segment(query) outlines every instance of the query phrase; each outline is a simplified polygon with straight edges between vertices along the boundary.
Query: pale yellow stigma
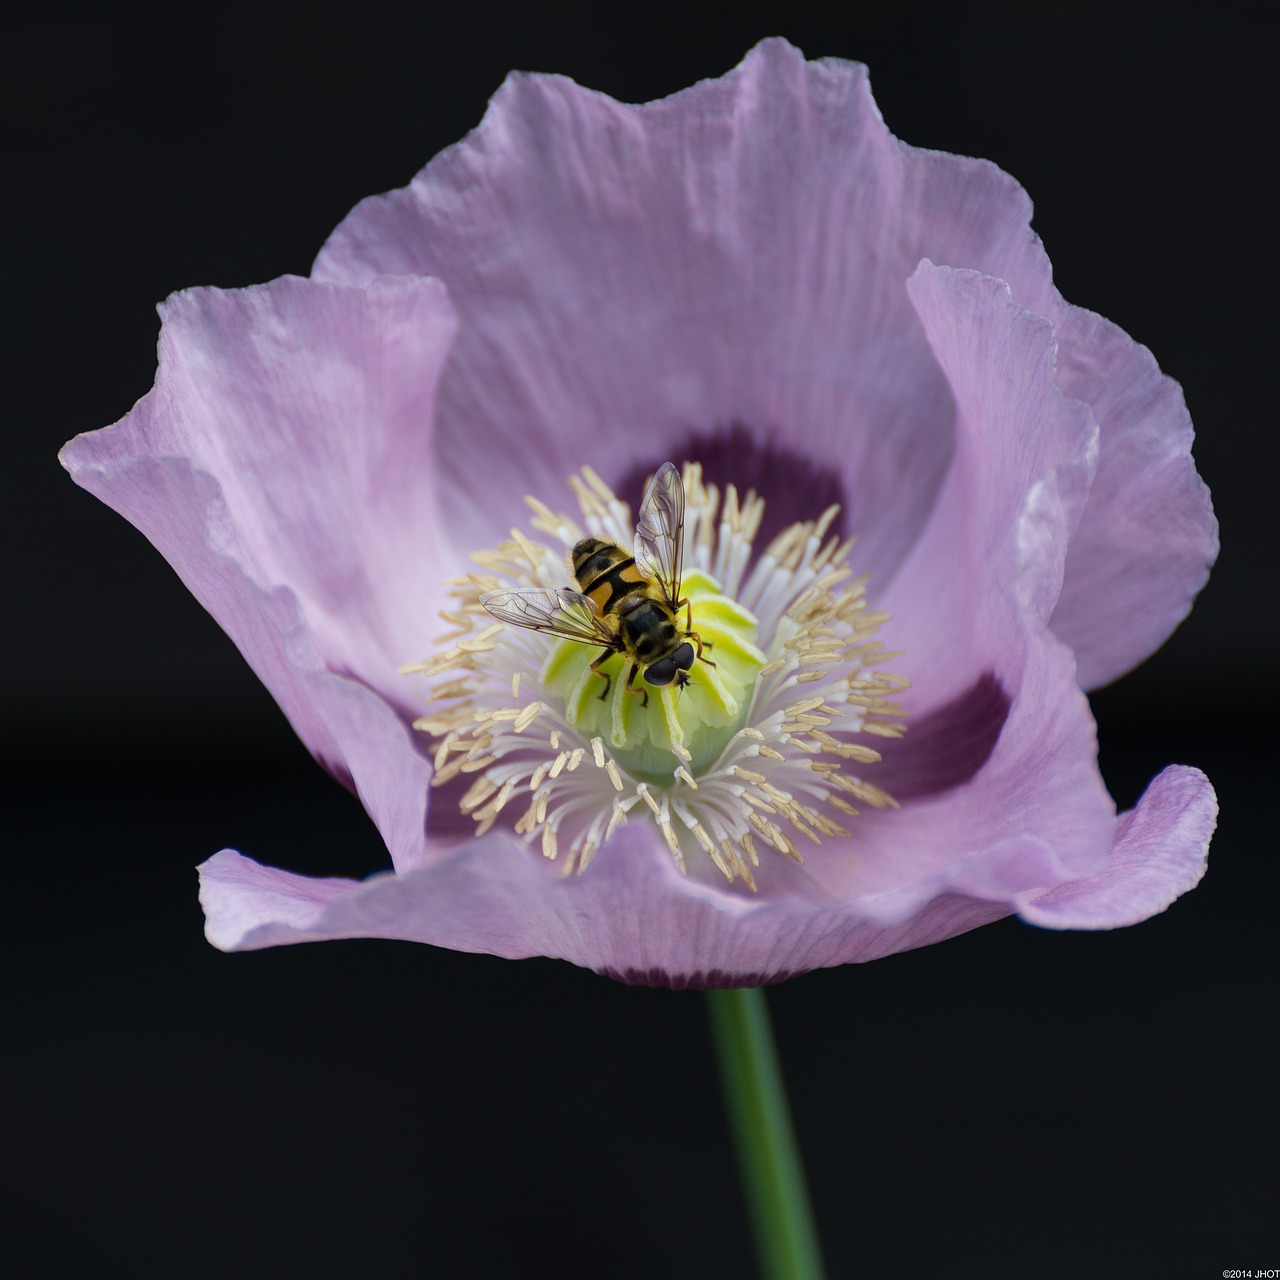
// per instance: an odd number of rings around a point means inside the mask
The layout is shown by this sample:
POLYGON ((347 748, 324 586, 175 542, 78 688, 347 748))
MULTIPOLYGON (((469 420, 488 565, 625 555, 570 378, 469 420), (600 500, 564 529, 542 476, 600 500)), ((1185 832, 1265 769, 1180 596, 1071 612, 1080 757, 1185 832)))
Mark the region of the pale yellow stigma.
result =
POLYGON ((907 682, 880 669, 890 655, 874 636, 887 617, 868 606, 865 579, 855 579, 846 562, 853 543, 827 536, 835 507, 817 520, 790 526, 757 557, 752 546, 765 505, 760 497, 704 484, 697 464, 686 464, 682 475, 686 509, 682 587, 705 652, 689 669, 689 685, 626 689, 627 661, 619 653, 592 670, 601 649, 494 621, 479 602, 485 592, 542 589, 559 592, 566 584, 565 552, 587 535, 629 548, 635 529, 631 512, 589 468, 571 481, 581 509, 580 522, 529 498, 533 529, 551 545, 516 531, 495 550, 473 554, 479 570, 448 581, 457 604, 442 615, 451 628, 437 657, 403 669, 432 677, 431 710, 414 725, 435 739, 435 787, 474 774, 457 802, 482 833, 503 822, 568 871, 583 871, 619 825, 641 816, 653 822, 681 871, 700 860, 755 889, 761 844, 799 863, 798 835, 813 843, 849 834, 842 822, 862 805, 896 807, 892 798, 861 775, 880 755, 860 737, 898 736, 904 731, 896 698, 907 682))

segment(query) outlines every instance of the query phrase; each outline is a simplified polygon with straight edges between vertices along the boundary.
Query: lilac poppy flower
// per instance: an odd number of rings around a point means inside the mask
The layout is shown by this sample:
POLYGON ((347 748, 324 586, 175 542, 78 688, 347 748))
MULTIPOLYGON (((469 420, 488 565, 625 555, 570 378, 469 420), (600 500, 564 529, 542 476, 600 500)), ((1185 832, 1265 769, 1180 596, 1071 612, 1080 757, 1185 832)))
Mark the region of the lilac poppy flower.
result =
POLYGON ((1192 429, 1177 385, 1119 328, 1059 297, 1020 186, 990 163, 906 147, 883 126, 860 65, 806 60, 784 41, 766 41, 729 74, 647 106, 625 106, 556 76, 512 75, 473 134, 432 161, 407 188, 362 202, 325 245, 311 276, 235 291, 191 289, 164 304, 157 384, 119 424, 71 441, 61 459, 77 480, 141 528, 233 638, 314 754, 357 793, 385 838, 395 869, 360 881, 303 878, 223 850, 200 868, 209 939, 226 950, 351 936, 401 938, 512 957, 553 955, 626 980, 677 985, 753 984, 932 943, 1012 913, 1050 928, 1114 928, 1158 913, 1200 879, 1217 809, 1212 787, 1195 768, 1167 767, 1132 812, 1117 816, 1097 769, 1095 730, 1082 689, 1112 681, 1157 648, 1187 612, 1216 554, 1216 523, 1190 457, 1192 429), (586 646, 495 623, 479 602, 485 592, 566 585, 565 550, 586 531, 629 547, 643 481, 668 459, 686 467, 685 593, 706 649, 689 687, 637 698, 615 677, 602 700, 586 646))

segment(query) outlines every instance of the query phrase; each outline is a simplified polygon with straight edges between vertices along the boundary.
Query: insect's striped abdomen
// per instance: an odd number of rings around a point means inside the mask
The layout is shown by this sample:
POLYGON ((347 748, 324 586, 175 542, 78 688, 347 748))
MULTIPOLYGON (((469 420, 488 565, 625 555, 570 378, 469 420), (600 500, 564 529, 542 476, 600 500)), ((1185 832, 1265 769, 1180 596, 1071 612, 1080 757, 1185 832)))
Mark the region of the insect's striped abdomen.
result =
POLYGON ((619 611, 624 600, 636 592, 647 597, 649 585, 636 568, 634 558, 619 546, 596 538, 589 538, 579 541, 574 547, 571 556, 573 571, 582 593, 590 598, 603 616, 619 611))

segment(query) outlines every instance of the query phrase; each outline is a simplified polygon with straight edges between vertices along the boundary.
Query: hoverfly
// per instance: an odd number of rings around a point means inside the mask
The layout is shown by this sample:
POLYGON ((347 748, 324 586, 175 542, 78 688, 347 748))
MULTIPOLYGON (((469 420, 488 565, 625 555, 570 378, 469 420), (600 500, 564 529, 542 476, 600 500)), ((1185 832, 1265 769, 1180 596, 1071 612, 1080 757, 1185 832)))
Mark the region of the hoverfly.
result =
POLYGON ((691 603, 681 597, 685 497, 680 473, 671 462, 664 463, 647 485, 641 504, 632 553, 612 542, 591 536, 576 542, 569 556, 571 570, 580 590, 536 588, 486 592, 480 598, 481 606, 503 622, 604 649, 590 667, 606 681, 600 700, 607 698, 612 678, 598 668, 614 654, 622 654, 630 664, 625 688, 642 693, 647 706, 648 692, 631 688, 639 669, 648 685, 686 687, 695 657, 714 667, 702 651, 711 649, 692 628, 691 603), (683 607, 685 614, 683 628, 678 613, 683 607))

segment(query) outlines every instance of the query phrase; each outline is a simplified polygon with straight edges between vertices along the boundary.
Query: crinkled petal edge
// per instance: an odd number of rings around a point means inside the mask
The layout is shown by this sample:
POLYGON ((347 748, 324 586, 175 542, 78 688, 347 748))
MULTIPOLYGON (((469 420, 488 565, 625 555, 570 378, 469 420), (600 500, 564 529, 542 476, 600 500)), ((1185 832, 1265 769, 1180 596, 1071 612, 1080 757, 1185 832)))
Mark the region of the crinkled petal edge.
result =
POLYGON ((818 968, 869 960, 944 940, 1016 912, 1027 922, 1058 928, 1105 929, 1138 922, 1161 911, 1200 880, 1218 808, 1212 788, 1199 770, 1171 765, 1151 784, 1136 810, 1118 817, 1110 864, 1097 875, 1060 885, 1015 904, 945 892, 899 922, 871 919, 851 904, 749 899, 682 880, 667 860, 655 855, 651 832, 623 828, 588 876, 567 881, 549 875, 519 844, 497 833, 464 843, 443 859, 401 874, 379 873, 361 882, 343 879, 311 879, 261 865, 226 849, 199 867, 209 942, 227 952, 319 940, 376 937, 407 940, 510 958, 546 957, 564 959, 629 984, 675 987, 742 986, 775 982, 818 968))
POLYGON ((1199 769, 1176 765, 1167 767, 1150 784, 1135 809, 1120 815, 1108 867, 1097 875, 1059 885, 1018 905, 1018 916, 1030 923, 1058 929, 1109 929, 1141 922, 1167 909, 1180 896, 1196 886, 1206 871, 1208 847, 1217 823, 1218 799, 1208 779, 1199 769))

